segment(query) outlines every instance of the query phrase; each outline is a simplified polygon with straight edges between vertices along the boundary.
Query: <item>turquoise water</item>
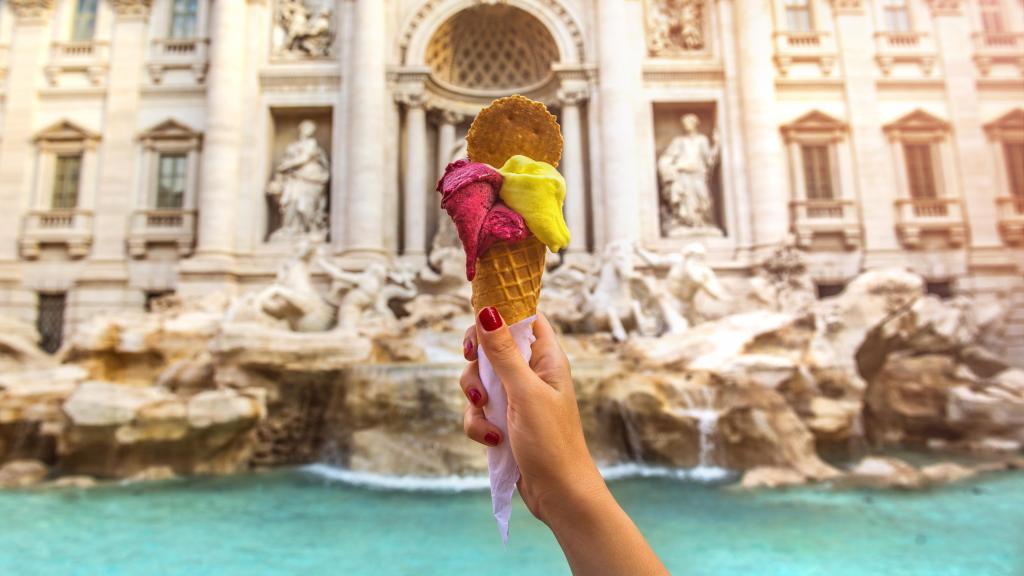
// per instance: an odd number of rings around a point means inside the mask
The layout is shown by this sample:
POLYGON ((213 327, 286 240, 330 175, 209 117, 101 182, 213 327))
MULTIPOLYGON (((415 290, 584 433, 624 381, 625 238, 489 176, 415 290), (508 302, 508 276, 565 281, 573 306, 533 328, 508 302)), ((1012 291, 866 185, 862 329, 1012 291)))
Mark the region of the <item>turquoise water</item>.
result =
MULTIPOLYGON (((199 478, 144 485, 111 486, 91 490, 0 492, 0 575, 38 576, 279 575, 546 575, 569 574, 561 554, 548 531, 519 504, 514 511, 510 546, 503 550, 491 517, 487 492, 436 493, 372 489, 332 481, 305 470, 292 470, 228 478, 199 478)), ((1024 572, 1024 473, 919 493, 879 492, 835 492, 824 489, 747 493, 666 478, 623 479, 610 483, 615 494, 675 575, 756 575, 1021 576, 1024 572)))

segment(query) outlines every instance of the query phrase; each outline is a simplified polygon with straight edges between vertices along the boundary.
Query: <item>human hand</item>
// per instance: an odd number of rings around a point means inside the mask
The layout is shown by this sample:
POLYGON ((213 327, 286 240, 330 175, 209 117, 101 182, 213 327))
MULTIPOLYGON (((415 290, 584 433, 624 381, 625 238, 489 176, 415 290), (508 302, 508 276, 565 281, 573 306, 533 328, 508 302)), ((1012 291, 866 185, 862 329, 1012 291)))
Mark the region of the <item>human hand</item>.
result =
POLYGON ((470 403, 464 414, 464 432, 470 438, 489 447, 509 441, 521 474, 518 489, 528 508, 535 517, 549 524, 559 516, 572 515, 575 507, 588 499, 590 494, 605 490, 604 484, 591 458, 585 442, 568 361, 548 320, 540 313, 533 325, 535 339, 529 365, 522 357, 508 329, 495 308, 481 310, 477 323, 466 331, 464 354, 469 362, 459 382, 470 403), (483 409, 489 399, 480 378, 476 351, 478 343, 484 347, 495 371, 504 385, 508 399, 508 438, 503 438, 499 429, 486 420, 483 409))

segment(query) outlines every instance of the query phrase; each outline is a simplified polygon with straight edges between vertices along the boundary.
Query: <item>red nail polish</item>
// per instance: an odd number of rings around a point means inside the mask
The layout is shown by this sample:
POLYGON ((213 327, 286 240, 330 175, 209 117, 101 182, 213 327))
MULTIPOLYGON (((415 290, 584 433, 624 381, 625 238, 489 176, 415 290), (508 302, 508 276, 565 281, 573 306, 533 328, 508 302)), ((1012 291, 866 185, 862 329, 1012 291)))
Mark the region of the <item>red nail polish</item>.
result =
POLYGON ((480 323, 487 333, 502 327, 503 321, 497 309, 489 306, 482 309, 479 313, 479 317, 480 323))
POLYGON ((495 432, 489 432, 484 436, 484 440, 488 445, 495 446, 499 443, 500 437, 495 432))
POLYGON ((473 349, 472 343, 469 339, 464 342, 464 358, 468 361, 473 360, 472 355, 474 350, 473 349))
POLYGON ((482 399, 482 395, 479 390, 475 388, 471 388, 467 390, 467 395, 471 403, 475 406, 480 406, 482 399))

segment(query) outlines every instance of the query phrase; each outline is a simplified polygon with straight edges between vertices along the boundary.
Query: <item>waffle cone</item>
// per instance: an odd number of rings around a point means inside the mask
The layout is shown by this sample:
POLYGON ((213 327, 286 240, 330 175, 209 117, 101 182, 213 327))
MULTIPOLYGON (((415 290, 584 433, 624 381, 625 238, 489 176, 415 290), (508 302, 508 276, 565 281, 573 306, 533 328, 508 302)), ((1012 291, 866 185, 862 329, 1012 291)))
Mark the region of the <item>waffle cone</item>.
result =
POLYGON ((497 308, 506 324, 510 325, 536 314, 541 288, 541 280, 545 265, 546 248, 535 236, 531 235, 516 243, 499 242, 492 245, 478 261, 476 274, 472 283, 472 304, 476 314, 484 307, 493 306, 497 308))

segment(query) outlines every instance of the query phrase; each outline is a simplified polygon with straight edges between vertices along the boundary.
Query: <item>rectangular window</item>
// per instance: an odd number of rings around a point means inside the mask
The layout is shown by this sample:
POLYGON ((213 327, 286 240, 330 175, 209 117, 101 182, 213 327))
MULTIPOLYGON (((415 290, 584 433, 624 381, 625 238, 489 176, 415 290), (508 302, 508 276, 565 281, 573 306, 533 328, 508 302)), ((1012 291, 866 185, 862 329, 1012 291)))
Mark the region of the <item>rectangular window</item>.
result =
POLYGON ((786 8, 786 18, 788 31, 797 32, 809 32, 813 29, 809 0, 786 0, 785 4, 786 8))
POLYGON ((806 196, 808 200, 829 200, 834 199, 833 181, 830 160, 830 151, 828 145, 803 145, 801 147, 806 196))
POLYGON ((187 155, 183 153, 176 153, 172 154, 160 154, 158 164, 156 208, 161 209, 179 209, 183 207, 187 175, 187 155))
POLYGON ((905 144, 904 148, 911 199, 934 199, 938 197, 935 178, 933 155, 933 146, 929 144, 905 144))
POLYGON ((94 37, 97 8, 97 0, 77 0, 73 21, 72 40, 76 42, 84 42, 91 41, 94 37))
POLYGON ((170 38, 181 39, 192 38, 196 37, 196 31, 198 7, 198 0, 173 0, 170 31, 170 38))
POLYGON ((64 325, 64 315, 66 298, 64 293, 42 293, 38 294, 37 329, 41 339, 40 345, 46 352, 53 353, 61 347, 64 325))
POLYGON ((1019 199, 1024 200, 1024 142, 1012 142, 1004 144, 1004 153, 1010 191, 1011 195, 1019 199))
POLYGON ((61 155, 56 158, 56 162, 53 186, 51 207, 56 210, 77 208, 81 174, 82 155, 61 155))
POLYGON ((911 30, 910 23, 909 10, 907 4, 907 0, 885 0, 883 7, 884 11, 886 28, 889 32, 895 33, 908 32, 911 30))
POLYGON ((1002 16, 1002 10, 1000 4, 1000 0, 980 0, 980 8, 981 22, 983 30, 986 34, 999 34, 1005 32, 1002 16))

